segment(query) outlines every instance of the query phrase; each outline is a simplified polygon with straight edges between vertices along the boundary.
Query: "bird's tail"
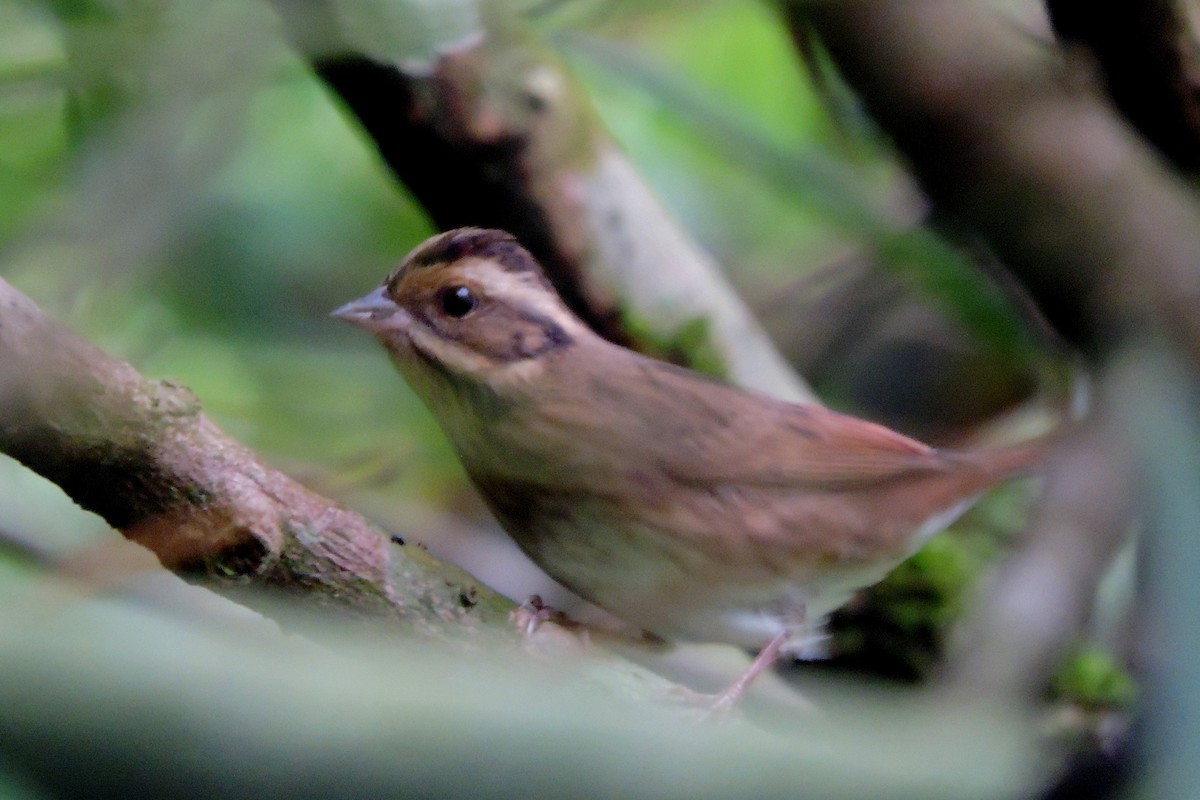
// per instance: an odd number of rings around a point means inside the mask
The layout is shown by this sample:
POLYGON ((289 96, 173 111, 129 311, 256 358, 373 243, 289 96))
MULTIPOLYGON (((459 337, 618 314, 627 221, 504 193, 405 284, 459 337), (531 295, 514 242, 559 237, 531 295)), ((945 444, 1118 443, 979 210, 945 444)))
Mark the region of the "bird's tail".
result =
POLYGON ((1090 378, 1082 368, 1072 369, 1066 388, 1055 399, 1042 403, 1028 414, 1020 414, 991 430, 986 438, 990 441, 1021 439, 1013 444, 986 445, 978 442, 973 446, 965 449, 966 458, 999 480, 1037 471, 1063 439, 1067 438, 1088 414, 1092 403, 1092 390, 1090 378))

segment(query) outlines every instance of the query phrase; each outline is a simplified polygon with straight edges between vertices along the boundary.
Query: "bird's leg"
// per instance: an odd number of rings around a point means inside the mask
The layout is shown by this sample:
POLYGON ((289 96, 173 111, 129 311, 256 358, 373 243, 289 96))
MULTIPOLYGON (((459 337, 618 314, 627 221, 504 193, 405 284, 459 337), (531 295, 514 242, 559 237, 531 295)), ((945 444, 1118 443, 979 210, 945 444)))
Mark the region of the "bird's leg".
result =
POLYGON ((780 632, 765 645, 760 650, 745 672, 716 696, 712 704, 705 714, 706 719, 719 719, 725 717, 735 708, 746 691, 762 672, 772 666, 777 660, 784 645, 789 641, 791 634, 786 630, 780 632))

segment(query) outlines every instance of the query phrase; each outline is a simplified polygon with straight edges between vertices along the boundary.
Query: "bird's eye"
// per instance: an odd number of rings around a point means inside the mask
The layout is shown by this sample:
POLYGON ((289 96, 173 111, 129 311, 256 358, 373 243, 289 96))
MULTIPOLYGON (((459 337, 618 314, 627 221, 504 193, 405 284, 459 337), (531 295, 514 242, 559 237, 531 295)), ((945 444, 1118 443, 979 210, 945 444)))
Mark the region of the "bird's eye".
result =
POLYGON ((445 314, 455 319, 464 317, 476 307, 477 301, 473 293, 466 286, 452 286, 443 290, 440 295, 441 307, 445 314))

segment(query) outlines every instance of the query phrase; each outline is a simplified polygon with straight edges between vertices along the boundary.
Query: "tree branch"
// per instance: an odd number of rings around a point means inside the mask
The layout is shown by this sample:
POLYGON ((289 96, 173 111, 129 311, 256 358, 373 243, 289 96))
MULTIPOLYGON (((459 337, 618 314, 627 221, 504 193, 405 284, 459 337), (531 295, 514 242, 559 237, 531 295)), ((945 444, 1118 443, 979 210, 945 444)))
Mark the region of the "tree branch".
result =
POLYGON ((0 450, 57 484, 75 501, 156 554, 167 568, 189 575, 207 574, 226 590, 248 582, 291 589, 315 600, 440 630, 467 617, 485 621, 504 618, 509 603, 455 568, 440 563, 417 548, 390 545, 388 536, 359 516, 319 496, 261 462, 253 452, 226 436, 202 413, 198 399, 183 387, 145 379, 129 365, 105 354, 46 317, 28 298, 0 279, 0 450))
POLYGON ((1034 697, 1043 690, 1090 617, 1100 582, 1133 528, 1133 505, 1136 481, 1128 447, 1108 412, 1064 441, 1049 468, 1043 498, 1017 551, 1002 567, 989 586, 943 675, 946 688, 965 693, 991 692, 1034 697))

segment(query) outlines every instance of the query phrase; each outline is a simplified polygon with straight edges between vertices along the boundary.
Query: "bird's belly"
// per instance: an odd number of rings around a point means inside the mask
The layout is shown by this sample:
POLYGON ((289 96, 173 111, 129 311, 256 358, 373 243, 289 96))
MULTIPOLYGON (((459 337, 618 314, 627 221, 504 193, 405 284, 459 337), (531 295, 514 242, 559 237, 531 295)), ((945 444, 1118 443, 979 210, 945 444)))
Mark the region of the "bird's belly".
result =
POLYGON ((782 652, 804 659, 822 658, 826 655, 824 626, 829 614, 849 601, 856 591, 880 581, 899 561, 817 575, 808 574, 803 581, 748 587, 718 598, 721 602, 696 604, 684 609, 672 620, 674 638, 701 641, 721 642, 756 650, 781 633, 788 633, 789 639, 782 652))
POLYGON ((510 504, 493 490, 488 502, 515 542, 549 575, 573 591, 619 617, 665 639, 718 642, 756 649, 782 632, 791 635, 788 651, 809 656, 827 615, 848 601, 855 591, 879 581, 913 551, 930 534, 944 527, 969 504, 964 502, 920 522, 911 531, 908 546, 887 554, 877 552, 865 559, 830 560, 799 552, 785 541, 756 552, 731 546, 731 537, 682 538, 677 530, 662 530, 653 520, 637 519, 606 497, 580 493, 558 496, 546 491, 517 493, 523 502, 510 504))
POLYGON ((530 537, 514 536, 529 556, 547 573, 573 591, 628 622, 667 640, 719 642, 756 650, 783 631, 791 636, 786 651, 804 658, 820 657, 824 620, 830 612, 847 602, 856 590, 882 579, 901 559, 864 567, 797 567, 793 572, 762 577, 754 568, 741 569, 688 548, 651 529, 626 523, 616 530, 593 517, 566 526, 562 520, 530 537))
POLYGON ((674 634, 660 633, 663 637, 728 643, 755 650, 783 631, 791 636, 783 651, 804 659, 825 657, 824 624, 829 614, 847 603, 857 591, 879 582, 911 555, 931 536, 943 530, 957 519, 977 498, 972 497, 934 514, 920 523, 912 534, 907 547, 890 557, 878 558, 862 564, 827 564, 807 569, 799 568, 791 575, 764 584, 754 583, 710 592, 702 599, 681 607, 673 620, 674 634))

